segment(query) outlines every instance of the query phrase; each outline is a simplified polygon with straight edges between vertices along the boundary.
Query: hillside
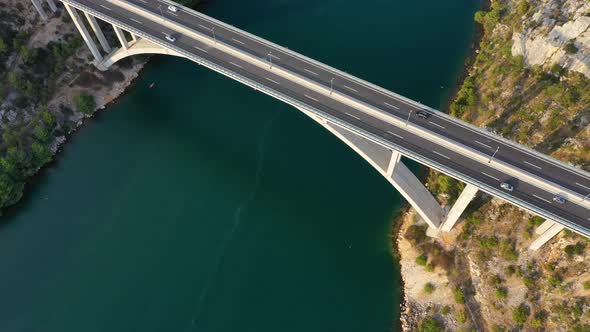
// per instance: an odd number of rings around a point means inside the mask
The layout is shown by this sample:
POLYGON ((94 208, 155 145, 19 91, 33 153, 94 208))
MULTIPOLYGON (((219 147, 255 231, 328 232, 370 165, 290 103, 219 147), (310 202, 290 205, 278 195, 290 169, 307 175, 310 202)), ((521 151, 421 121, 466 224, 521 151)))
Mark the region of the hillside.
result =
MULTIPOLYGON (((425 237, 425 227, 411 210, 402 217, 403 224, 397 239, 405 285, 407 306, 402 319, 405 330, 470 330, 513 331, 524 330, 553 331, 590 331, 590 272, 588 240, 565 230, 537 251, 529 251, 528 247, 534 237, 534 229, 544 221, 500 200, 480 193, 451 232, 438 239, 425 237)), ((588 171, 590 167, 590 29, 590 2, 583 0, 548 1, 494 0, 487 11, 478 12, 474 19, 482 26, 483 35, 473 64, 448 111, 453 115, 588 171)), ((431 171, 426 183, 442 204, 452 204, 463 186, 455 180, 431 171)))

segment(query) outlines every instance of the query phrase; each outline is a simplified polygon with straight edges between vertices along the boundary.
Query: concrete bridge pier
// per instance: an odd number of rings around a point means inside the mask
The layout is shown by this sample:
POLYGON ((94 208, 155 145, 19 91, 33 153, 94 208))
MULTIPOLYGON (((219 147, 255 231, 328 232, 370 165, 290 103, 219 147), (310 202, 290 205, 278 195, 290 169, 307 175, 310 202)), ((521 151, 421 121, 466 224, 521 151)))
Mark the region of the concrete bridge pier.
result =
POLYGON ((129 42, 128 42, 123 30, 117 26, 115 25, 113 25, 114 30, 120 42, 122 47, 126 50, 129 49, 129 42))
POLYGON ((97 63, 101 62, 103 58, 91 36, 78 13, 76 8, 72 7, 66 3, 63 4, 70 15, 74 23, 75 24, 91 52, 95 59, 96 64, 97 63))
POLYGON ((538 227, 534 232, 540 236, 532 242, 529 247, 529 250, 536 250, 540 248, 544 244, 550 240, 555 236, 562 230, 564 229, 564 226, 550 220, 546 220, 545 222, 538 227))
POLYGON ((461 215, 468 205, 478 192, 478 188, 475 186, 468 183, 447 215, 446 219, 441 227, 441 231, 445 232, 449 232, 455 224, 459 219, 461 215))
POLYGON ((85 12, 84 14, 91 27, 95 34, 102 48, 107 54, 111 52, 112 50, 106 39, 106 38, 95 17, 85 12))
POLYGON ((56 12, 57 11, 57 7, 54 1, 55 0, 47 0, 47 2, 52 12, 56 12))
POLYGON ((32 0, 32 2, 35 8, 40 16, 42 20, 46 21, 48 17, 47 14, 41 4, 40 0, 32 0))

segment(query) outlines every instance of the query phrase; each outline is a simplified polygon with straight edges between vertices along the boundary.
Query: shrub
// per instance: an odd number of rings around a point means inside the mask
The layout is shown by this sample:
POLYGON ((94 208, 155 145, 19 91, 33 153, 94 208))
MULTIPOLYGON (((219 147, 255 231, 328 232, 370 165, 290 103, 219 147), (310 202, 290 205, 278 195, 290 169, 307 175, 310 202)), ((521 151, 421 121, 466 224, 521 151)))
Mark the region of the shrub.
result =
POLYGON ((425 241, 427 237, 426 233, 427 229, 428 226, 424 225, 413 225, 409 227, 404 235, 405 238, 413 244, 417 244, 421 243, 425 241))
POLYGON ((549 285, 553 287, 557 287, 561 285, 562 284, 562 280, 560 276, 559 275, 555 275, 551 277, 548 280, 549 285))
POLYGON ((423 254, 423 255, 418 256, 415 261, 417 265, 424 266, 427 264, 427 256, 423 254))
POLYGON ((503 300, 507 298, 508 294, 508 293, 507 289, 503 287, 498 287, 500 288, 496 288, 495 294, 498 299, 503 300))
POLYGON ((527 276, 523 277, 523 282, 527 288, 533 288, 535 285, 536 279, 531 276, 527 276))
POLYGON ((444 330, 444 326, 439 322, 432 317, 427 317, 419 323, 418 327, 418 331, 421 332, 443 332, 444 330))
POLYGON ((568 54, 574 54, 578 52, 578 48, 574 45, 573 41, 570 40, 564 47, 565 52, 568 54))
POLYGON ((88 94, 84 92, 81 92, 81 93, 74 97, 74 101, 76 108, 78 111, 86 114, 90 114, 94 111, 96 104, 93 96, 88 94))
POLYGON ((429 263, 430 264, 426 264, 425 269, 428 272, 432 272, 434 271, 434 267, 433 265, 429 263))
POLYGON ((534 216, 529 219, 529 225, 534 226, 540 226, 544 221, 545 223, 545 219, 541 217, 537 216, 534 216))
POLYGON ((565 250, 565 252, 570 259, 573 258, 574 255, 579 255, 583 254, 585 247, 585 246, 582 242, 578 242, 574 245, 567 245, 564 250, 565 250))
POLYGON ((446 315, 450 313, 450 306, 446 305, 441 309, 441 315, 446 315))
POLYGON ((583 284, 583 289, 585 290, 589 290, 590 288, 590 281, 585 281, 583 284))
POLYGON ((464 304, 465 302, 465 298, 463 290, 458 287, 454 287, 452 291, 453 291, 453 294, 455 302, 459 304, 464 304))
POLYGON ((464 309, 459 309, 456 314, 456 318, 459 323, 464 324, 467 320, 466 314, 464 309))
POLYGON ((519 325, 523 325, 526 321, 529 313, 528 312, 527 308, 522 304, 521 305, 513 309, 512 313, 512 317, 515 323, 519 325))
POLYGON ((435 285, 429 282, 424 285, 423 290, 425 293, 429 294, 433 293, 436 288, 435 285))
POLYGON ((505 268, 505 273, 510 276, 514 275, 516 271, 515 267, 513 266, 515 265, 510 265, 505 268))
POLYGON ((489 278, 489 282, 493 287, 498 286, 502 282, 501 278, 497 275, 493 275, 489 278))

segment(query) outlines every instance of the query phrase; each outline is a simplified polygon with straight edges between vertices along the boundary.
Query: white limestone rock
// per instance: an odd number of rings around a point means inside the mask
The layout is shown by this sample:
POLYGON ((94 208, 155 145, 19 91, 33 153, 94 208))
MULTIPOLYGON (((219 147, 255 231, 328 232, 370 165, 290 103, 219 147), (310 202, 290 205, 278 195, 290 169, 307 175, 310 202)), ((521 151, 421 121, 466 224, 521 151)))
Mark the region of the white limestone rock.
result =
POLYGON ((529 20, 525 20, 525 26, 531 26, 521 32, 514 32, 512 38, 513 42, 512 51, 513 56, 523 56, 526 65, 540 65, 546 67, 558 64, 568 70, 579 72, 590 78, 590 15, 590 3, 585 0, 544 0, 534 8, 535 12, 529 20), (568 54, 564 48, 571 42, 579 50, 573 54, 568 54), (534 22, 542 22, 540 25, 534 22))

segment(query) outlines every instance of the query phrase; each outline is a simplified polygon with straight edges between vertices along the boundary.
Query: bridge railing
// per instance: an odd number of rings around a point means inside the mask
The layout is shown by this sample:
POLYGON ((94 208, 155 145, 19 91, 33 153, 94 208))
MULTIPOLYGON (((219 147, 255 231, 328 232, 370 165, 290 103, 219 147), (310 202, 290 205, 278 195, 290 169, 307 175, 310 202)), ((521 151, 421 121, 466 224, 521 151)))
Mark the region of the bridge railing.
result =
POLYGON ((370 140, 385 147, 398 151, 409 158, 459 180, 476 186, 483 191, 501 198, 513 204, 551 220, 559 223, 570 229, 590 238, 590 230, 581 227, 563 218, 548 211, 539 208, 523 200, 509 195, 503 191, 457 171, 435 161, 420 155, 402 146, 386 140, 367 131, 347 123, 331 115, 309 105, 266 86, 193 54, 173 44, 167 43, 154 36, 118 20, 112 18, 98 11, 72 0, 61 0, 61 1, 130 32, 137 35, 165 48, 170 49, 195 62, 264 93, 299 109, 303 109, 370 140))
POLYGON ((518 150, 520 150, 588 178, 589 176, 586 172, 576 167, 530 148, 512 141, 494 133, 485 128, 481 128, 440 111, 374 84, 318 61, 280 45, 274 43, 231 25, 179 4, 171 0, 160 0, 161 2, 170 4, 179 7, 188 12, 203 19, 208 20, 240 34, 245 35, 252 39, 271 47, 327 70, 361 84, 370 89, 376 90, 386 95, 392 96, 416 107, 434 112, 438 116, 463 127, 487 136, 493 140, 497 140, 518 150))

